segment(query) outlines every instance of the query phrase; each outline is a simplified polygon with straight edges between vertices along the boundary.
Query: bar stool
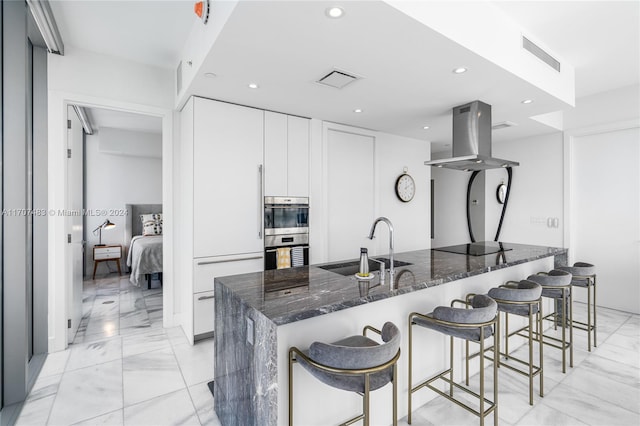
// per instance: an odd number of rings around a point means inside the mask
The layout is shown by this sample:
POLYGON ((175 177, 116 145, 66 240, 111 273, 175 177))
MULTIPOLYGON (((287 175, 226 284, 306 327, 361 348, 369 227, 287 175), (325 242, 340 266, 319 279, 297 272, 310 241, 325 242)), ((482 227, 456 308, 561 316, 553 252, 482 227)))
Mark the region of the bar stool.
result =
MULTIPOLYGON (((543 344, 539 344, 539 355, 538 366, 535 366, 533 353, 534 347, 533 342, 538 341, 538 334, 534 337, 534 321, 537 333, 542 329, 542 287, 533 281, 523 280, 519 282, 511 282, 497 288, 491 288, 487 295, 498 303, 498 316, 502 311, 505 315, 505 339, 504 352, 500 352, 497 358, 498 368, 502 366, 523 375, 528 376, 529 380, 529 404, 533 405, 534 376, 539 376, 540 384, 539 396, 543 397, 543 344), (515 332, 509 333, 509 313, 528 318, 527 334, 528 342, 528 361, 522 360, 509 354, 509 337, 519 334, 515 332), (525 371, 513 365, 506 364, 501 361, 501 356, 519 363, 528 367, 525 371)), ((500 339, 500 323, 498 319, 497 335, 500 339)))
POLYGON ((414 312, 409 315, 409 349, 408 384, 409 391, 408 406, 408 423, 411 424, 412 406, 412 394, 422 388, 427 387, 476 415, 480 417, 480 425, 484 426, 484 418, 493 411, 494 417, 494 425, 498 426, 498 390, 497 363, 493 362, 494 388, 493 402, 485 398, 484 367, 484 357, 480 357, 480 394, 476 393, 466 387, 454 382, 454 337, 480 343, 480 353, 484 353, 485 347, 485 339, 494 336, 494 345, 499 349, 499 340, 495 339, 494 328, 497 323, 497 303, 487 295, 476 295, 470 298, 469 303, 473 309, 452 307, 456 303, 462 303, 468 306, 467 302, 460 300, 453 300, 450 307, 440 306, 435 308, 433 312, 426 315, 414 312), (434 330, 450 336, 450 364, 448 369, 412 387, 412 325, 416 325, 434 330), (455 398, 453 394, 454 387, 474 396, 479 399, 479 410, 478 410, 455 398), (437 380, 442 380, 449 385, 449 393, 444 392, 431 384, 437 380), (485 403, 489 403, 489 407, 485 410, 485 403))
MULTIPOLYGON (((562 339, 557 339, 556 337, 545 335, 542 329, 537 333, 538 340, 545 344, 562 350, 562 372, 566 374, 566 351, 568 348, 570 355, 570 367, 573 367, 573 330, 572 307, 571 286, 572 275, 565 271, 554 269, 547 273, 543 272, 528 277, 527 280, 540 284, 542 288, 542 297, 554 299, 554 301, 561 301, 561 317, 559 321, 557 302, 555 311, 543 317, 542 319, 553 320, 555 329, 561 323, 562 331, 562 339), (567 324, 569 329, 569 342, 566 338, 566 332, 567 324), (567 317, 567 306, 569 312, 567 317)), ((515 331, 522 336, 523 329, 515 331)))
POLYGON ((363 398, 363 413, 341 424, 349 425, 361 420, 368 426, 370 422, 369 409, 369 392, 385 386, 388 382, 393 382, 393 426, 397 425, 397 361, 400 356, 400 331, 392 322, 386 322, 381 331, 366 325, 363 330, 363 335, 352 336, 333 343, 313 342, 307 351, 302 351, 295 347, 289 349, 289 425, 293 426, 293 364, 298 363, 320 381, 335 388, 359 393, 363 398), (380 344, 366 336, 367 330, 377 333, 384 343, 380 344))
POLYGON ((574 287, 587 288, 587 323, 577 321, 573 321, 574 327, 581 330, 587 331, 588 337, 588 351, 591 352, 591 332, 593 332, 593 346, 597 348, 596 335, 596 277, 595 266, 591 264, 582 262, 577 262, 571 267, 567 266, 558 268, 558 269, 571 273, 573 277, 571 284, 574 287), (593 287, 593 306, 591 303, 591 290, 593 287), (593 324, 591 321, 591 313, 593 310, 593 324))

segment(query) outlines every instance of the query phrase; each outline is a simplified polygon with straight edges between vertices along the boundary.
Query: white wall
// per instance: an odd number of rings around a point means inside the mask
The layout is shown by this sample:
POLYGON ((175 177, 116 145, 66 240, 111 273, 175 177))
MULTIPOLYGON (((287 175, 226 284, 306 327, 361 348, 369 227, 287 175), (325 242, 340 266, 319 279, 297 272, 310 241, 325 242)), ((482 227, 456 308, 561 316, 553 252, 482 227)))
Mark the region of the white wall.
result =
MULTIPOLYGON (((493 144, 493 156, 519 162, 520 166, 513 168, 513 176, 510 197, 499 241, 559 247, 564 247, 563 234, 565 225, 563 219, 563 160, 563 136, 560 131, 551 134, 513 141, 493 144), (551 218, 558 218, 558 227, 548 227, 547 220, 551 218)), ((507 171, 502 169, 487 171, 486 176, 486 220, 487 238, 492 240, 495 235, 502 207, 496 200, 496 189, 501 182, 507 183, 507 171)))
MULTIPOLYGON (((174 89, 172 71, 85 51, 65 45, 65 56, 48 54, 48 60, 49 170, 49 208, 56 211, 65 209, 67 200, 66 177, 66 109, 69 102, 87 106, 96 106, 162 117, 163 157, 164 251, 164 259, 173 259, 173 187, 173 171, 171 157, 174 135, 172 106, 174 89)), ((49 220, 49 352, 63 350, 66 346, 66 317, 67 313, 66 284, 69 280, 66 258, 66 229, 64 216, 52 215, 49 220)), ((172 262, 165 262, 163 278, 164 290, 164 325, 171 325, 173 321, 173 277, 172 262)))
MULTIPOLYGON (((310 262, 314 264, 326 262, 333 259, 330 255, 327 242, 330 220, 340 220, 340 218, 328 218, 327 195, 327 174, 331 172, 324 166, 327 159, 326 146, 329 130, 334 130, 371 136, 374 144, 374 178, 373 191, 374 195, 372 215, 351 221, 350 225, 361 229, 359 241, 351 241, 354 247, 366 246, 371 254, 385 254, 389 252, 388 232, 384 224, 377 229, 375 241, 365 239, 373 222, 371 218, 386 216, 394 225, 394 248, 396 252, 430 248, 430 169, 422 164, 430 158, 430 146, 428 142, 326 122, 311 120, 310 169, 310 262), (403 203, 395 196, 395 183, 398 176, 403 173, 405 167, 416 183, 416 195, 410 203, 403 203)), ((355 251, 347 258, 358 258, 359 252, 355 251)), ((359 179, 358 175, 354 172, 352 179, 359 179)))
MULTIPOLYGON (((86 216, 85 226, 86 254, 85 258, 87 274, 91 274, 93 266, 92 247, 98 243, 98 237, 91 232, 107 218, 116 225, 116 228, 102 230, 102 244, 124 244, 124 237, 126 217, 120 213, 126 204, 162 204, 162 160, 158 158, 147 158, 138 156, 118 155, 103 152, 99 149, 105 139, 109 140, 113 136, 113 132, 105 132, 101 129, 93 135, 87 135, 85 141, 85 207, 87 211, 97 213, 86 216), (99 212, 107 211, 106 215, 99 212)), ((121 143, 135 144, 138 138, 149 139, 154 137, 157 147, 161 149, 161 135, 121 130, 117 131, 121 143)), ((122 269, 126 267, 126 259, 122 260, 122 269)), ((115 271, 115 267, 108 262, 102 265, 108 265, 115 271)), ((101 266, 102 273, 107 269, 101 266)))

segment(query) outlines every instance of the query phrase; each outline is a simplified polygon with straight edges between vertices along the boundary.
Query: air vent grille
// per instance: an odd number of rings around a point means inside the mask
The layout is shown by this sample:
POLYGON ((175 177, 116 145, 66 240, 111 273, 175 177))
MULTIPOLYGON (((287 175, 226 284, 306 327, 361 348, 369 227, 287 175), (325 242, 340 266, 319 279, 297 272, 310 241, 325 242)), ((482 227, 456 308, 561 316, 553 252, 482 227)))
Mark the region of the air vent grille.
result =
POLYGON ((498 130, 515 126, 518 124, 510 121, 503 121, 505 122, 496 123, 496 124, 492 126, 492 130, 498 130))
POLYGON ((558 61, 530 40, 523 36, 522 39, 522 47, 541 60, 558 72, 560 72, 560 62, 558 61))
POLYGON ((361 78, 343 71, 334 70, 329 73, 315 82, 335 88, 340 89, 361 78))

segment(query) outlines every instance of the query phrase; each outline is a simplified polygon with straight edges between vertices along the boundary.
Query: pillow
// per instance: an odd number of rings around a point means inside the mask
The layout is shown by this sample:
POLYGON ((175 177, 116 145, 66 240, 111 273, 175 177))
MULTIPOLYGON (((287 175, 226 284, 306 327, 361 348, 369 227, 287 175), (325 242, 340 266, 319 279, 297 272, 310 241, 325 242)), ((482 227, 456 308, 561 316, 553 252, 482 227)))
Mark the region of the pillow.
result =
POLYGON ((144 223, 143 224, 143 233, 142 231, 143 236, 156 235, 161 235, 162 233, 162 220, 157 220, 159 221, 148 221, 144 223))
POLYGON ((147 222, 152 221, 162 221, 162 213, 152 213, 150 214, 141 214, 140 217, 141 221, 143 225, 147 222))

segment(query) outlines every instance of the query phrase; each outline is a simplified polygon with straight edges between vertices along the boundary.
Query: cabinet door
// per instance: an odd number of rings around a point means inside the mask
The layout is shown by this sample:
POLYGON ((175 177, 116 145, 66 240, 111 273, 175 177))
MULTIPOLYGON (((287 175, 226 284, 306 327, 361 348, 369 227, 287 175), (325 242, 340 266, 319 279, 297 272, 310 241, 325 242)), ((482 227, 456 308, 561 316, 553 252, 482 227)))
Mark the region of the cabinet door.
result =
MULTIPOLYGON (((327 133, 327 162, 326 166, 327 186, 328 250, 328 261, 333 261, 357 258, 360 247, 365 247, 369 243, 366 237, 374 218, 374 137, 367 135, 362 135, 330 129, 327 133)), ((379 229, 379 233, 385 230, 379 229)))
MULTIPOLYGON (((263 123, 264 111, 196 97, 194 111, 194 150, 193 154, 194 198, 194 257, 199 257, 256 252, 263 250, 262 231, 262 200, 263 123)), ((180 173, 191 173, 187 169, 180 173)))
POLYGON ((288 163, 287 167, 288 171, 288 196, 309 196, 309 155, 310 133, 310 120, 304 118, 288 116, 288 163))
POLYGON ((214 290, 214 279, 217 277, 262 271, 264 263, 262 252, 245 255, 241 257, 235 256, 223 256, 207 258, 195 259, 193 267, 194 269, 194 293, 214 290))
POLYGON ((289 195, 287 192, 287 165, 288 161, 287 144, 287 115, 268 111, 265 111, 264 145, 265 185, 265 196, 284 196, 289 195))

